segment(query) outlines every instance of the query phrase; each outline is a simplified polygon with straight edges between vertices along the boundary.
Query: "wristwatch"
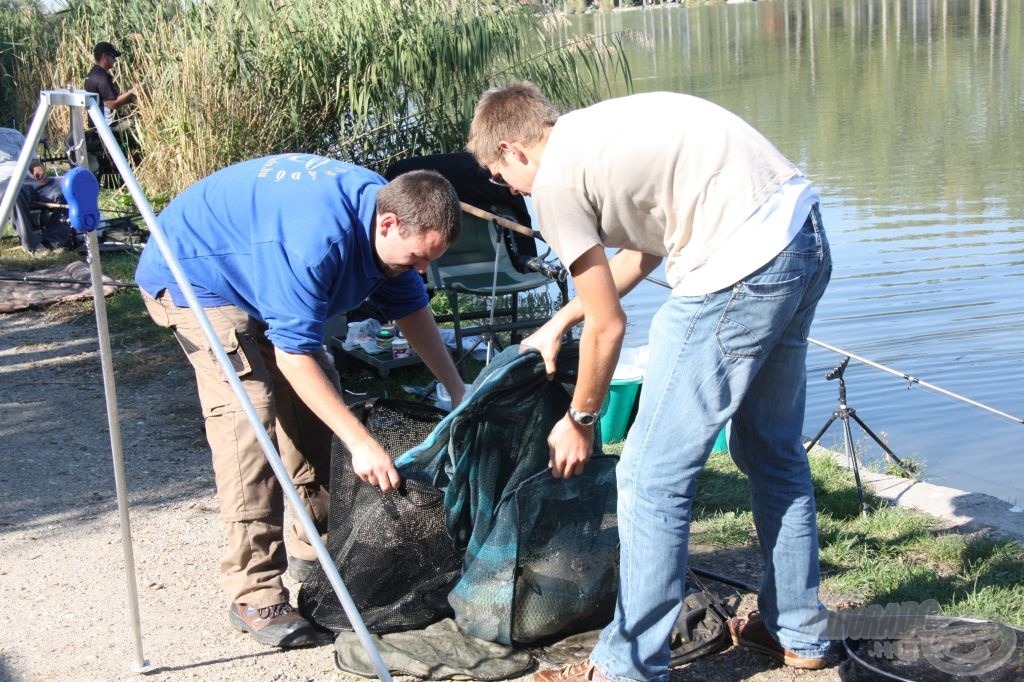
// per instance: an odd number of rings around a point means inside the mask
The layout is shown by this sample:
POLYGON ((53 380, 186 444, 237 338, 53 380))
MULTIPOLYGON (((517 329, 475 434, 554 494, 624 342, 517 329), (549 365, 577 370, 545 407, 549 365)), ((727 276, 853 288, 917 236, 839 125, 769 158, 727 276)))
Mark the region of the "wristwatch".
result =
POLYGON ((592 426, 597 420, 599 414, 592 412, 584 412, 575 410, 570 404, 569 412, 570 417, 578 424, 582 426, 592 426))

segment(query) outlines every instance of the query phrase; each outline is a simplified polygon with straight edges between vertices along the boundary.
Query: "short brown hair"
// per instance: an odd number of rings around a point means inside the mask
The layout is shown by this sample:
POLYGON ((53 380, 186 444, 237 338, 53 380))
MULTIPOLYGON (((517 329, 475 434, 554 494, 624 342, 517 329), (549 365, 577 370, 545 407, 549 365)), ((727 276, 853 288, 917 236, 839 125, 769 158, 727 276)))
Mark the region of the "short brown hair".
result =
POLYGON ((438 231, 449 246, 458 240, 461 229, 461 210, 458 197, 451 183, 438 172, 429 170, 415 170, 398 176, 380 189, 377 196, 376 209, 377 214, 392 212, 398 217, 400 229, 417 234, 433 230, 438 231))
POLYGON ((488 166, 500 156, 499 143, 503 140, 529 145, 540 142, 558 119, 560 113, 532 82, 522 81, 502 87, 489 89, 482 96, 476 107, 471 124, 467 148, 481 165, 488 166))

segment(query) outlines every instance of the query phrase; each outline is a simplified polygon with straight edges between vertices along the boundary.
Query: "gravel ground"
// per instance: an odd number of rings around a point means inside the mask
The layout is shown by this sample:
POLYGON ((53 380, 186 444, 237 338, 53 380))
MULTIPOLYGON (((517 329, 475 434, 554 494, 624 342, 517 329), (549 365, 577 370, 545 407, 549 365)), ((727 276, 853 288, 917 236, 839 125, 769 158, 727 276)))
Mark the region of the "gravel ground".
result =
MULTIPOLYGON (((95 323, 91 315, 70 319, 56 309, 0 316, 0 604, 0 680, 140 680, 131 670, 134 647, 128 616, 126 581, 95 323)), ((138 586, 144 653, 152 668, 145 678, 156 680, 354 680, 335 670, 331 647, 284 651, 264 647, 228 626, 226 598, 219 591, 216 569, 222 546, 212 475, 190 371, 180 353, 124 347, 114 338, 114 362, 138 586)), ((734 648, 673 671, 673 680, 839 680, 843 667, 811 673, 780 668, 761 656, 734 648)), ((747 554, 706 552, 695 546, 695 565, 750 581, 756 580, 757 560, 747 554)), ((752 603, 722 588, 731 608, 745 613, 752 603)))

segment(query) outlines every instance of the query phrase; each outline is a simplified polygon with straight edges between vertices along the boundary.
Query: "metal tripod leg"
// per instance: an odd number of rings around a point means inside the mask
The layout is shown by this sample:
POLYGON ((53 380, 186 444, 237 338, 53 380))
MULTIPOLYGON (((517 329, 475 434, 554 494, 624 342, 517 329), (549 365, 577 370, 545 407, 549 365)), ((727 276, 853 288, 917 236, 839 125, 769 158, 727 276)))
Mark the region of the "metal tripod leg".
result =
MULTIPOLYGON (((269 463, 282 488, 294 516, 302 525, 334 591, 359 639, 381 679, 390 682, 392 678, 345 585, 274 445, 229 359, 193 289, 170 246, 150 204, 98 105, 98 96, 81 90, 41 91, 39 106, 15 169, 15 174, 0 204, 0 218, 6 219, 25 175, 32 152, 38 142, 53 106, 64 105, 86 110, 151 233, 152 245, 159 249, 206 337, 213 353, 250 423, 269 463)), ((143 663, 140 634, 136 651, 138 662, 143 663)), ((95 252, 90 245, 90 257, 95 252)))
POLYGON ((841 417, 843 425, 845 452, 854 475, 862 516, 867 516, 868 512, 868 506, 866 502, 862 483, 859 472, 859 463, 856 454, 849 422, 849 414, 847 413, 841 417))
POLYGON ((867 515, 868 505, 867 505, 859 472, 859 465, 856 454, 849 422, 851 416, 855 418, 859 424, 863 425, 851 410, 846 407, 835 411, 825 424, 807 444, 804 449, 809 453, 832 424, 838 419, 842 420, 844 440, 844 451, 854 475, 862 515, 867 515))
POLYGON ((808 443, 805 447, 806 452, 811 451, 839 415, 834 413, 825 424, 813 438, 808 443))
POLYGON ((859 418, 854 410, 850 410, 850 415, 857 423, 874 441, 882 450, 889 462, 895 464, 905 473, 909 475, 915 475, 914 466, 909 466, 893 453, 891 449, 859 418))

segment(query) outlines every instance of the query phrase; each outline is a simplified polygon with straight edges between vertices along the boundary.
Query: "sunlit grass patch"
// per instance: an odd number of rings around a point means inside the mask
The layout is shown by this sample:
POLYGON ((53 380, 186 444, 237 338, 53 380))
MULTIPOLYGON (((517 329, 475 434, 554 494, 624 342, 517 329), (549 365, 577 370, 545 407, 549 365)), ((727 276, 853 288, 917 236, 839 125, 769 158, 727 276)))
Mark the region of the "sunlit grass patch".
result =
POLYGON ((756 536, 753 523, 753 515, 749 512, 738 512, 729 511, 703 518, 698 522, 694 523, 691 533, 691 541, 718 548, 739 547, 756 543, 756 536))

